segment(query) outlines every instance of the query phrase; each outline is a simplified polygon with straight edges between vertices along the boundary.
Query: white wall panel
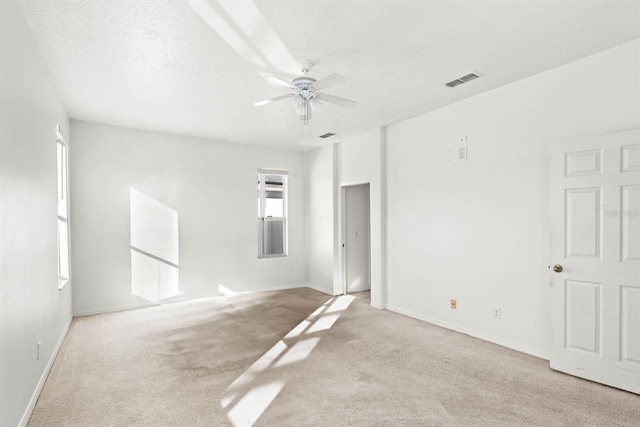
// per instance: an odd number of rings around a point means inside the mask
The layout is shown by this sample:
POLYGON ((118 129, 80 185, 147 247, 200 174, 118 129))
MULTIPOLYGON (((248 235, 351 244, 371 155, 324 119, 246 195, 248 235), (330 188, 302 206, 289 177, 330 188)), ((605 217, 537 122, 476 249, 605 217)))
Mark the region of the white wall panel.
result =
MULTIPOLYGON (((640 128, 640 39, 399 123, 388 126, 387 138, 388 210, 388 287, 390 308, 545 357, 549 354, 549 266, 554 261, 549 259, 548 180, 549 145, 557 141, 640 128), (462 162, 450 161, 449 153, 466 134, 469 160, 462 162), (493 320, 493 308, 502 308, 502 320, 493 320), (458 310, 449 309, 450 298, 457 298, 458 310)), ((581 159, 571 159, 569 172, 594 173, 598 168, 598 158, 592 153, 581 159)), ((638 164, 629 148, 624 166, 630 168, 638 164)))
POLYGON ((585 258, 600 258, 602 254, 602 215, 601 210, 602 188, 582 188, 580 189, 568 189, 565 193, 565 217, 564 219, 566 231, 565 242, 565 256, 568 258, 572 257, 585 258))
POLYGON ((640 170, 640 144, 635 144, 633 145, 625 146, 621 147, 622 163, 622 171, 625 172, 637 171, 640 170))
POLYGON ((624 286, 621 289, 621 332, 621 351, 622 349, 621 360, 624 362, 631 363, 640 368, 640 288, 624 286))
POLYGON ((567 153, 565 156, 565 176, 568 177, 584 175, 602 174, 602 150, 589 150, 588 151, 584 151, 572 153, 567 153))
POLYGON ((621 207, 620 214, 622 223, 621 232, 622 256, 622 262, 627 262, 640 263, 640 185, 633 185, 629 186, 623 186, 621 190, 621 207))
POLYGON ((131 187, 130 192, 130 220, 131 246, 157 257, 174 264, 179 264, 179 239, 178 212, 168 207, 131 187))
MULTIPOLYGON (((72 234, 74 287, 74 313, 87 313, 147 304, 147 300, 131 293, 130 187, 174 211, 179 219, 179 257, 180 299, 219 294, 218 285, 237 292, 289 287, 304 284, 306 280, 304 236, 304 153, 270 149, 73 121, 70 128, 75 148, 71 152, 71 178, 72 216, 75 220, 72 234), (289 170, 289 256, 282 258, 258 259, 257 199, 256 186, 258 168, 289 170)), ((176 254, 156 241, 148 241, 171 260, 176 254)), ((165 231, 172 236, 171 227, 165 231)))
POLYGON ((306 169, 307 185, 305 190, 306 204, 306 253, 307 283, 317 289, 329 294, 333 294, 334 266, 334 244, 333 240, 334 232, 334 144, 329 144, 306 153, 306 169))
MULTIPOLYGON (((61 342, 71 319, 72 280, 58 291, 57 254, 57 161, 56 124, 60 125, 65 136, 69 139, 69 124, 66 112, 19 2, 7 0, 0 2, 0 309, 0 426, 26 425, 27 418, 37 398, 37 393, 43 385, 57 347, 61 342), (37 346, 40 342, 40 359, 37 361, 37 346)), ((68 140, 70 146, 73 151, 73 140, 68 140)))
POLYGON ((601 347, 602 285, 598 283, 594 283, 579 281, 566 281, 565 286, 565 310, 566 316, 565 347, 597 354, 601 354, 601 347))

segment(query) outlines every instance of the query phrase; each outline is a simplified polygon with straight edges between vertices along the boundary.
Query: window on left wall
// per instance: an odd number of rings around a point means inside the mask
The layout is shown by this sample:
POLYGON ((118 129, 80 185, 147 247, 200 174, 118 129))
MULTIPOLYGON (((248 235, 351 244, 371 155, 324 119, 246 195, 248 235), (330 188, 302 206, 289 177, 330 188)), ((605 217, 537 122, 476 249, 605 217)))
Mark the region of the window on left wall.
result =
POLYGON ((67 142, 63 136, 59 124, 56 133, 57 157, 57 234, 58 258, 58 289, 62 289, 69 280, 70 276, 69 225, 68 213, 69 209, 68 184, 68 146, 67 142))

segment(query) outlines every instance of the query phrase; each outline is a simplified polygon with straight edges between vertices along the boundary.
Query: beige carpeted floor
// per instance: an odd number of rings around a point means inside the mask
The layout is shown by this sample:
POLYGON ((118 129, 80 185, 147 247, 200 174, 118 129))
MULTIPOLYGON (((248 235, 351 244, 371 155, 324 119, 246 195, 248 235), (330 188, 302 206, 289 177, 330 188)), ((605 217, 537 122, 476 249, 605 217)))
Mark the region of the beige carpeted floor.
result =
POLYGON ((347 296, 332 298, 308 289, 284 291, 208 299, 75 319, 32 415, 29 426, 213 426, 224 425, 317 426, 363 425, 496 426, 534 425, 539 426, 640 426, 640 396, 551 371, 545 361, 403 316, 369 307, 366 298, 347 296))

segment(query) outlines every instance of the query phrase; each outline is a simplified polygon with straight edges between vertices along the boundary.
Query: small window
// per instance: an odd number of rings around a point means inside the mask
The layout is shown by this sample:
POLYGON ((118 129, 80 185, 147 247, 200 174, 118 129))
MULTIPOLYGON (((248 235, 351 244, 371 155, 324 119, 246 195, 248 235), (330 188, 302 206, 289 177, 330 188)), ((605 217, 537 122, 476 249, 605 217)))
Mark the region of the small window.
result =
POLYGON ((68 216, 69 207, 68 188, 68 146, 58 125, 56 138, 57 152, 57 226, 58 260, 58 288, 61 289, 68 281, 70 277, 69 225, 68 216))
POLYGON ((288 172, 276 170, 258 169, 258 228, 259 232, 258 243, 259 247, 258 258, 283 257, 287 255, 287 239, 288 233, 287 228, 287 190, 288 172))

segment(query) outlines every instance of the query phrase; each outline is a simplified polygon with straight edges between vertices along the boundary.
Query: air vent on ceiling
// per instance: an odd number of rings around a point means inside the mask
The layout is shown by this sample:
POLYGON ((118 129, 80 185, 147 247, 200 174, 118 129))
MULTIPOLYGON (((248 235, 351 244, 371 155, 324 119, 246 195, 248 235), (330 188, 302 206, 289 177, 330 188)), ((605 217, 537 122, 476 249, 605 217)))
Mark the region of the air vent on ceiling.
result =
POLYGON ((332 133, 329 132, 319 136, 319 138, 324 138, 322 139, 328 138, 335 135, 336 134, 332 133))
POLYGON ((473 72, 475 73, 470 73, 461 77, 446 83, 444 84, 447 86, 452 88, 468 82, 475 79, 479 78, 481 75, 478 73, 473 72))

